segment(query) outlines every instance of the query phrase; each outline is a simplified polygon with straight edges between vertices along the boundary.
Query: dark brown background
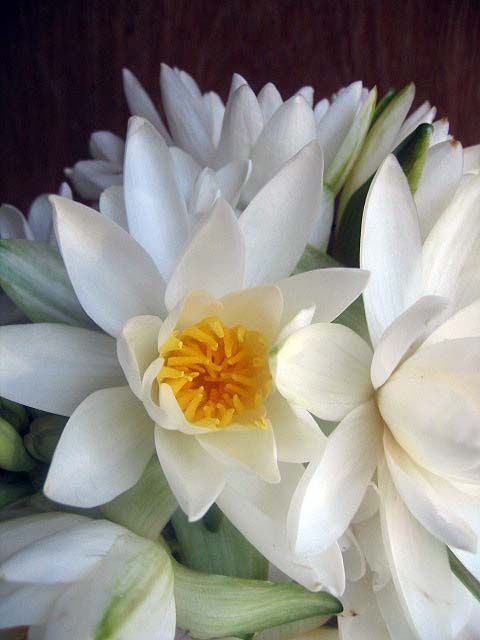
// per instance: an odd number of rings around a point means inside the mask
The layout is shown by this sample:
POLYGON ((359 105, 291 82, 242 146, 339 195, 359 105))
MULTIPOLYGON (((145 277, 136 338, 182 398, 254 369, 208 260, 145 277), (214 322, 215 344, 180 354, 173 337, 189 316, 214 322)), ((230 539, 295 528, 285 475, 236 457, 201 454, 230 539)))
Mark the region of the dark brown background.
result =
POLYGON ((392 86, 400 87, 412 79, 417 83, 418 101, 428 98, 450 119, 452 132, 467 145, 480 140, 480 0, 275 0, 251 2, 246 0, 148 0, 139 3, 116 0, 21 0, 3 5, 0 32, 0 138, 2 146, 0 173, 0 200, 25 208, 38 192, 55 190, 62 177, 62 168, 87 155, 88 135, 95 129, 108 128, 123 136, 128 115, 122 93, 121 68, 128 65, 159 101, 159 67, 161 60, 191 72, 204 90, 215 89, 225 98, 232 71, 241 72, 257 90, 268 80, 275 82, 285 97, 304 84, 313 84, 318 96, 326 96, 352 80, 361 79, 369 86, 377 84, 381 92, 392 86))

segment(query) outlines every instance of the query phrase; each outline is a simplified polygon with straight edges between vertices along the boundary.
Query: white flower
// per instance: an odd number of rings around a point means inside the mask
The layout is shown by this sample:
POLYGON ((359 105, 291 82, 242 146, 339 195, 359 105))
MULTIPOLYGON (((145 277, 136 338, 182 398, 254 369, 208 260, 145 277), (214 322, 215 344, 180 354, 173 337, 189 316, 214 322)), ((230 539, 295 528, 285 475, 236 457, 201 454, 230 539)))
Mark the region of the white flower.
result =
POLYGON ((175 632, 175 607, 173 595, 173 572, 168 554, 158 543, 142 538, 119 526, 104 520, 93 521, 83 516, 59 513, 49 513, 19 518, 2 523, 0 530, 0 624, 2 628, 29 626, 28 639, 37 640, 67 639, 86 640, 92 638, 135 640, 173 640, 175 632))
POLYGON ((97 332, 52 324, 4 327, 0 331, 1 368, 0 383, 2 396, 71 417, 56 450, 45 488, 46 495, 58 501, 81 506, 105 503, 137 482, 155 448, 168 480, 182 508, 193 519, 201 517, 223 489, 229 470, 243 466, 273 483, 279 480, 277 460, 308 461, 320 434, 311 416, 302 408, 292 407, 275 388, 276 378, 269 365, 269 352, 290 335, 313 320, 330 322, 358 296, 367 281, 365 272, 343 269, 314 271, 278 281, 276 285, 241 288, 276 280, 290 272, 303 249, 297 237, 309 229, 297 229, 290 208, 300 206, 296 215, 302 215, 318 192, 316 146, 301 151, 303 162, 293 160, 279 175, 285 177, 275 191, 266 192, 267 186, 243 213, 239 224, 230 206, 221 198, 199 225, 175 265, 173 247, 180 222, 175 210, 159 207, 162 223, 154 235, 154 203, 145 198, 143 227, 138 224, 138 237, 154 251, 157 264, 170 279, 167 286, 151 256, 128 234, 105 217, 77 203, 54 196, 57 237, 69 276, 80 302, 91 318, 114 338, 97 332), (276 214, 281 222, 286 216, 290 237, 278 237, 278 229, 261 224, 276 214), (299 186, 290 193, 290 178, 299 186))
POLYGON ((335 325, 308 326, 287 339, 277 355, 277 387, 292 403, 298 402, 323 419, 340 421, 318 462, 310 464, 294 496, 289 516, 292 539, 298 552, 319 552, 329 546, 346 529, 378 464, 378 478, 382 501, 382 525, 391 570, 399 598, 420 638, 445 638, 451 600, 450 571, 444 543, 475 552, 480 531, 478 493, 480 478, 480 409, 478 404, 480 355, 479 325, 480 301, 454 313, 449 299, 455 291, 459 273, 478 232, 477 212, 480 202, 480 182, 477 177, 466 182, 455 199, 455 209, 447 208, 430 233, 443 239, 441 255, 431 249, 428 240, 422 248, 418 215, 405 178, 396 160, 389 156, 373 181, 365 207, 361 244, 361 266, 373 272, 364 296, 366 316, 374 349, 348 329, 335 325), (314 393, 308 396, 302 382, 306 375, 318 382, 314 393), (286 386, 295 360, 295 381, 286 386))

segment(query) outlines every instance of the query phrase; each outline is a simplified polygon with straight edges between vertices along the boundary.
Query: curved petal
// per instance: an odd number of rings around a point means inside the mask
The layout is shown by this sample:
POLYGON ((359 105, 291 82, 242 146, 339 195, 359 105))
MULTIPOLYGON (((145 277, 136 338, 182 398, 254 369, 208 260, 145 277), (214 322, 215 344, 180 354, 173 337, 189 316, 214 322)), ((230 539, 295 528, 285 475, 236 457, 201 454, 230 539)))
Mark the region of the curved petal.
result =
POLYGON ((360 267, 371 271, 369 283, 364 293, 365 312, 373 345, 377 344, 385 329, 409 306, 421 295, 420 272, 421 248, 421 240, 417 213, 406 177, 394 156, 388 156, 379 169, 372 183, 367 196, 362 223, 360 250, 360 267))
POLYGON ((113 339, 103 334, 85 329, 50 323, 37 323, 26 325, 16 325, 0 327, 0 383, 1 395, 9 399, 34 408, 62 415, 70 415, 85 398, 98 389, 109 387, 124 383, 124 378, 115 353, 115 343, 113 339))
POLYGON ((195 437, 178 432, 168 431, 157 425, 155 429, 155 441, 158 458, 171 489, 183 511, 187 514, 190 521, 198 520, 203 516, 220 494, 225 484, 226 472, 225 466, 210 455, 200 445, 195 437))
POLYGON ((141 84, 132 72, 125 68, 122 71, 124 93, 127 101, 130 112, 132 116, 138 116, 146 119, 158 130, 168 144, 171 144, 171 138, 152 101, 141 84))
POLYGON ((195 182, 201 170, 201 166, 185 151, 177 147, 170 147, 169 150, 174 169, 175 176, 184 201, 188 205, 191 198, 195 182))
POLYGON ((277 110, 283 103, 282 98, 278 90, 272 82, 265 84, 258 94, 258 101, 263 117, 264 123, 266 124, 277 110))
POLYGON ((257 474, 269 483, 276 483, 280 481, 280 476, 277 464, 277 454, 274 433, 271 424, 263 428, 254 427, 237 431, 226 429, 197 436, 198 443, 212 456, 228 467, 241 467, 257 474))
POLYGON ((125 206, 123 186, 111 186, 101 193, 99 201, 99 209, 102 214, 118 225, 123 229, 128 232, 128 224, 125 206))
POLYGON ((252 172, 243 192, 243 197, 249 202, 267 182, 279 171, 281 167, 305 146, 315 138, 316 130, 315 119, 312 110, 302 96, 294 96, 280 106, 265 126, 260 134, 251 154, 252 166, 252 172))
POLYGON ((372 589, 377 592, 385 588, 387 584, 391 581, 391 575, 382 538, 382 535, 379 512, 376 515, 360 523, 356 523, 353 527, 355 535, 359 543, 366 560, 371 573, 371 577, 372 589))
POLYGON ((26 220, 23 214, 16 208, 10 205, 4 204, 0 206, 0 238, 5 239, 9 239, 13 238, 18 239, 24 239, 24 238, 32 240, 33 238, 26 220))
MULTIPOLYGON (((5 584, 5 588, 1 590, 0 611, 1 628, 14 627, 26 625, 37 625, 46 622, 49 612, 56 599, 65 589, 65 585, 9 584, 5 584)), ((3 640, 19 640, 23 636, 17 635, 4 635, 0 631, 0 637, 3 640)))
POLYGON ((433 538, 417 521, 410 513, 396 491, 387 469, 382 464, 379 475, 379 484, 382 497, 381 506, 382 530, 391 572, 403 610, 412 628, 420 640, 447 640, 451 638, 450 629, 450 609, 452 605, 452 579, 445 545, 433 538))
POLYGON ((305 410, 300 407, 290 405, 279 393, 275 392, 268 399, 266 404, 268 418, 272 425, 277 451, 278 460, 291 463, 307 462, 321 455, 326 445, 327 439, 311 415, 305 410))
POLYGON ((182 300, 189 291, 202 288, 219 297, 241 288, 243 284, 244 272, 244 252, 243 237, 235 213, 225 200, 218 199, 211 213, 194 234, 177 263, 166 289, 165 300, 168 309, 171 309, 182 300))
POLYGON ((372 354, 370 347, 351 330, 340 324, 312 324, 290 336, 280 348, 274 363, 275 370, 274 378, 278 391, 292 404, 299 405, 324 420, 340 421, 353 409, 369 399, 373 392, 369 375, 369 370, 372 354))
POLYGON ((246 274, 245 281, 248 286, 273 282, 290 275, 301 257, 320 212, 320 205, 322 194, 323 159, 321 150, 315 141, 306 146, 282 167, 280 171, 269 181, 250 203, 240 217, 239 222, 245 237, 246 255, 246 274))
POLYGON ((90 136, 89 147, 90 154, 93 158, 107 161, 120 166, 123 164, 125 145, 123 139, 109 131, 96 131, 90 136))
POLYGON ((123 181, 122 167, 118 164, 103 160, 83 160, 77 162, 72 169, 65 170, 65 173, 80 196, 86 200, 97 200, 102 191, 113 185, 122 185, 123 181))
POLYGON ((336 318, 353 302, 358 298, 367 285, 370 273, 357 269, 335 268, 326 268, 309 271, 285 278, 276 283, 282 292, 284 300, 284 311, 282 319, 282 325, 288 322, 302 309, 315 305, 315 313, 312 321, 318 323, 331 322, 336 318))
MULTIPOLYGON (((397 490, 412 514, 433 536, 447 544, 474 552, 477 550, 477 536, 467 520, 463 519, 457 508, 459 501, 469 499, 466 495, 459 492, 451 485, 450 490, 445 491, 447 481, 440 478, 419 467, 397 443, 389 432, 385 429, 384 442, 385 456, 391 476, 397 490)), ((470 498, 470 505, 475 510, 476 499, 470 498)))
POLYGON ((142 379, 148 367, 158 356, 158 337, 162 322, 157 316, 138 316, 128 321, 122 330, 117 340, 117 356, 126 378, 132 390, 138 398, 142 398, 142 379))
POLYGON ((288 517, 288 527, 290 538, 295 549, 301 553, 323 552, 344 533, 361 503, 377 464, 377 450, 380 444, 383 426, 374 402, 371 401, 362 405, 347 415, 330 436, 324 453, 318 462, 312 462, 307 469, 294 494, 288 517))
POLYGON ((403 359, 409 356, 415 347, 431 330, 432 325, 438 324, 439 316, 447 310, 449 303, 447 299, 436 296, 426 296, 421 298, 397 318, 392 323, 384 332, 374 352, 371 367, 371 379, 375 390, 383 385, 403 359))
POLYGON ((187 210, 174 173, 174 166, 167 146, 161 135, 145 120, 135 117, 130 119, 127 137, 124 172, 124 186, 125 200, 129 229, 133 238, 139 242, 151 256, 163 278, 168 279, 187 238, 188 230, 187 210))
POLYGON ((250 160, 245 160, 240 162, 235 161, 228 164, 219 169, 216 173, 216 180, 222 196, 229 202, 232 207, 236 207, 238 203, 243 186, 250 176, 252 164, 250 160))
MULTIPOLYGON (((34 199, 28 213, 28 225, 35 240, 39 242, 50 243, 52 238, 54 238, 53 220, 52 211, 52 206, 48 199, 48 194, 43 194, 34 199)), ((0 237, 4 237, 1 228, 0 229, 0 237)))
POLYGON ((45 495, 55 501, 81 507, 92 507, 109 501, 135 484, 143 472, 154 450, 153 437, 153 424, 142 405, 126 386, 97 391, 84 400, 72 415, 63 432, 54 454, 44 488, 45 495))
POLYGON ((473 338, 480 337, 480 298, 449 318, 434 331, 429 335, 423 344, 422 348, 428 346, 447 340, 466 338, 473 338))
POLYGON ((57 237, 67 270, 80 303, 93 320, 107 332, 116 337, 126 321, 133 317, 145 314, 162 315, 164 311, 163 295, 165 284, 155 267, 149 255, 120 227, 95 211, 71 200, 53 196, 50 198, 55 211, 54 217, 57 237))

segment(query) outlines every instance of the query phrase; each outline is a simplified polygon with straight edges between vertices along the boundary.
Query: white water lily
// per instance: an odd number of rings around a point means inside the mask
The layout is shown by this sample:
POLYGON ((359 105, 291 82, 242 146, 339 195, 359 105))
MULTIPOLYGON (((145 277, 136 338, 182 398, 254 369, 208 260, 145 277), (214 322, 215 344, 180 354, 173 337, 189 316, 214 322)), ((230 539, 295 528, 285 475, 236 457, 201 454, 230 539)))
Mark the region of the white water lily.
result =
MULTIPOLYGON (((104 216, 77 203, 53 196, 58 241, 73 287, 87 314, 111 336, 83 329, 51 324, 3 327, 0 331, 0 394, 33 407, 71 416, 56 450, 45 486, 45 493, 54 500, 80 506, 91 506, 107 502, 136 483, 155 449, 177 500, 192 520, 201 517, 222 491, 229 472, 240 466, 274 483, 280 479, 277 460, 308 460, 316 448, 311 441, 321 437, 312 417, 303 408, 290 405, 276 389, 276 374, 269 366, 269 352, 311 320, 330 322, 360 294, 366 284, 366 272, 344 269, 318 270, 278 281, 276 285, 262 285, 287 275, 304 249, 297 237, 267 237, 258 221, 303 200, 306 209, 318 192, 318 185, 310 186, 316 173, 305 174, 308 159, 317 158, 316 146, 304 150, 299 179, 303 190, 287 196, 279 188, 268 200, 260 193, 238 222, 232 209, 221 199, 199 225, 175 265, 162 251, 169 248, 166 222, 163 237, 158 236, 157 268, 151 256, 128 234, 104 216), (255 236, 249 236, 249 212, 257 224, 255 236), (158 268, 171 275, 167 285, 158 268)), ((153 249, 152 234, 140 238, 153 249)), ((168 211, 161 210, 169 224, 168 211)))
POLYGON ((173 594, 173 572, 168 554, 158 543, 142 538, 115 524, 104 520, 93 521, 83 516, 61 513, 49 513, 18 518, 4 522, 0 525, 0 627, 4 629, 25 626, 30 627, 27 640, 55 640, 65 639, 86 640, 91 638, 133 640, 173 640, 175 632, 175 606, 173 594))
POLYGON ((360 253, 361 266, 373 272, 364 296, 366 316, 374 350, 349 329, 335 325, 319 325, 305 328, 285 341, 277 356, 277 386, 291 402, 299 402, 322 419, 340 421, 319 460, 309 466, 293 498, 289 516, 291 538, 297 552, 321 552, 342 534, 349 524, 379 463, 379 488, 382 498, 382 527, 392 576, 403 611, 420 639, 449 638, 449 614, 452 597, 449 565, 444 543, 475 552, 480 532, 478 493, 480 461, 480 413, 477 400, 480 359, 479 321, 480 305, 479 300, 457 312, 451 302, 458 280, 459 272, 479 231, 476 214, 480 203, 480 179, 471 179, 463 186, 454 211, 447 209, 430 233, 443 238, 443 261, 427 241, 422 248, 418 215, 407 182, 396 160, 389 156, 373 181, 365 206, 360 253), (306 374, 318 382, 314 394, 307 396, 301 382, 306 374), (290 372, 294 359, 298 365, 294 381, 286 392, 287 377, 281 371, 290 372), (307 358, 300 360, 295 356, 308 343, 310 347, 307 358))
MULTIPOLYGON (((42 194, 36 198, 29 209, 28 218, 24 216, 22 212, 13 206, 5 204, 0 206, 0 239, 26 239, 51 244, 56 244, 55 235, 53 230, 52 209, 51 205, 48 201, 48 194, 42 194)), ((21 313, 7 295, 0 290, 0 325, 21 321, 21 313)), ((63 182, 58 193, 64 197, 71 198, 72 194, 69 186, 63 182)))

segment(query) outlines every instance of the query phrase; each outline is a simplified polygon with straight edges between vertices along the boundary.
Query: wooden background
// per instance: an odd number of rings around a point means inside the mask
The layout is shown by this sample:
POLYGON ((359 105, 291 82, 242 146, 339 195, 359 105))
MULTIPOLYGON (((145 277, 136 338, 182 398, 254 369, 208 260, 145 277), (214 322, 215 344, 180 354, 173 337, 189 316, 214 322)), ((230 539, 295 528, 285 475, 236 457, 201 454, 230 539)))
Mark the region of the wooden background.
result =
POLYGON ((257 90, 268 80, 275 82, 285 98, 303 84, 313 84, 317 97, 327 96, 352 80, 361 79, 369 86, 377 85, 382 93, 391 86, 400 87, 413 78, 417 86, 418 101, 428 98, 438 106, 440 115, 449 115, 452 133, 466 145, 480 141, 480 0, 256 0, 144 0, 140 2, 116 0, 19 0, 3 4, 0 29, 0 137, 2 148, 0 171, 0 199, 25 209, 37 193, 55 190, 62 178, 62 168, 87 155, 89 132, 106 127, 123 136, 128 115, 122 93, 121 67, 129 66, 159 102, 159 67, 161 60, 191 72, 204 90, 215 89, 225 98, 233 70, 242 73, 257 90))

